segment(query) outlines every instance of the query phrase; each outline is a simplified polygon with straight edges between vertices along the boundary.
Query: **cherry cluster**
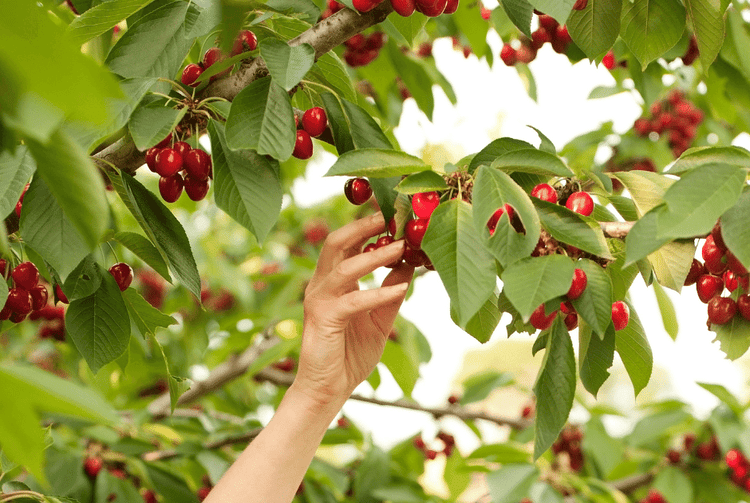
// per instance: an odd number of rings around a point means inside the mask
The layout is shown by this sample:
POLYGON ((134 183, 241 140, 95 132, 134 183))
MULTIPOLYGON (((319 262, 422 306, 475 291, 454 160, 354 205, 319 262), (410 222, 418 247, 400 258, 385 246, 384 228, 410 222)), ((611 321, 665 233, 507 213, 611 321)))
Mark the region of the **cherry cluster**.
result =
POLYGON ((732 252, 728 250, 722 236, 720 222, 717 222, 711 232, 706 238, 701 250, 701 254, 704 262, 693 259, 690 270, 684 283, 686 287, 695 283, 698 296, 702 302, 707 303, 708 319, 708 325, 722 325, 731 321, 738 312, 744 318, 750 321, 750 297, 748 293, 748 271, 732 252), (725 288, 731 293, 740 288, 739 294, 736 301, 728 296, 721 296, 725 288))
POLYGON ((201 301, 205 308, 211 312, 222 312, 231 310, 236 305, 236 298, 232 292, 225 288, 221 288, 217 290, 210 289, 206 286, 203 286, 200 293, 201 301))
POLYGON ((660 135, 667 135, 668 143, 674 156, 678 157, 690 147, 696 135, 697 128, 703 120, 704 116, 703 112, 686 99, 684 93, 678 90, 674 90, 664 99, 653 103, 650 108, 650 116, 637 119, 634 123, 633 127, 637 135, 645 137, 653 133, 660 135))
MULTIPOLYGON (((427 256, 421 248, 421 244, 429 223, 429 219, 434 211, 440 203, 440 197, 438 193, 434 192, 418 193, 413 195, 411 200, 413 213, 416 217, 407 221, 404 228, 404 238, 406 242, 406 246, 403 256, 403 260, 408 264, 414 267, 426 266, 429 269, 433 269, 431 262, 427 256)), ((388 230, 395 234, 395 221, 392 220, 388 230)))
POLYGON ((442 442, 444 447, 440 452, 432 449, 428 449, 426 444, 421 435, 417 435, 412 442, 415 448, 422 452, 426 459, 432 460, 436 459, 439 454, 443 454, 447 457, 450 457, 455 447, 455 437, 443 431, 439 431, 436 438, 442 442))
POLYGON ((346 49, 343 55, 344 60, 350 67, 356 67, 365 66, 377 58, 381 49, 384 45, 386 38, 383 32, 376 31, 366 35, 360 33, 356 34, 344 42, 346 49))
POLYGON ((567 453, 568 461, 568 465, 572 471, 579 472, 583 469, 584 463, 584 459, 583 452, 581 448, 581 442, 583 438, 583 434, 578 426, 568 425, 563 429, 558 438, 551 447, 553 454, 558 455, 562 453, 567 453))
MULTIPOLYGON (((442 14, 451 14, 457 11, 459 0, 391 0, 391 5, 398 14, 404 17, 410 16, 417 11, 429 17, 436 17, 442 14)), ((365 3, 371 0, 353 0, 365 3)), ((379 3, 378 0, 374 0, 376 5, 379 3)))
POLYGON ((645 498, 641 499, 639 503, 667 503, 667 502, 663 495, 657 490, 652 488, 650 489, 645 498))
POLYGON ((345 5, 335 0, 327 0, 327 7, 321 15, 321 19, 324 19, 332 15, 345 7, 345 5))
POLYGON ((209 189, 209 179, 213 177, 211 156, 200 148, 193 148, 187 143, 183 141, 173 142, 173 136, 171 132, 167 137, 146 152, 146 163, 151 171, 160 175, 159 190, 162 199, 168 203, 172 203, 178 200, 184 189, 190 199, 194 201, 199 201, 205 198, 209 189))
POLYGON ((734 484, 748 492, 750 492, 750 462, 739 449, 730 449, 725 456, 725 461, 731 472, 730 477, 731 480, 734 484))
POLYGON ((565 53, 572 41, 566 25, 561 25, 552 17, 544 14, 538 15, 539 27, 532 34, 532 38, 522 37, 518 40, 518 48, 514 47, 511 43, 505 43, 500 53, 501 60, 508 66, 512 66, 518 63, 523 63, 528 64, 536 58, 538 50, 547 43, 550 43, 554 51, 561 54, 565 53))
MULTIPOLYGON (((31 262, 22 262, 13 269, 10 274, 14 285, 9 291, 5 304, 0 312, 0 321, 7 320, 17 323, 23 322, 30 313, 40 311, 47 305, 48 297, 48 290, 44 285, 39 283, 40 276, 37 267, 31 262)), ((8 265, 6 260, 0 258, 0 276, 5 277, 8 265)))
POLYGON ((52 339, 60 342, 64 342, 66 338, 64 316, 65 312, 62 306, 46 305, 40 309, 33 312, 29 315, 28 319, 32 321, 44 320, 39 329, 38 336, 43 339, 52 339))
POLYGON ((328 125, 326 111, 320 107, 314 107, 305 111, 302 117, 301 123, 295 114, 295 120, 297 127, 295 144, 292 156, 296 158, 301 159, 309 159, 313 153, 313 145, 311 137, 318 137, 324 132, 328 125))
MULTIPOLYGON (((220 48, 216 47, 212 47, 204 53, 202 60, 197 64, 192 63, 187 65, 183 70, 181 77, 181 83, 195 88, 200 84, 197 81, 204 71, 217 62, 225 58, 220 48)), ((242 30, 235 39, 231 55, 234 56, 249 51, 254 51, 257 47, 258 43, 256 35, 252 31, 246 30, 242 30)), ((230 71, 229 67, 228 69, 210 78, 211 82, 221 76, 227 75, 230 71)))

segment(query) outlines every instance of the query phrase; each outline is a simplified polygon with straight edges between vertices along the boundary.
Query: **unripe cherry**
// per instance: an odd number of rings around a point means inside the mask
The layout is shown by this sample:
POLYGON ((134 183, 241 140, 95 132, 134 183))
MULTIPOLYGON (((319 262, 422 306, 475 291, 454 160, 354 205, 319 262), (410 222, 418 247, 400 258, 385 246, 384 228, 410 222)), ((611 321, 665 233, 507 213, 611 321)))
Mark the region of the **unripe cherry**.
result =
POLYGON ((432 213, 440 203, 440 198, 438 192, 432 191, 434 192, 418 193, 412 197, 412 207, 414 212, 417 217, 425 219, 429 219, 432 213))
POLYGON ((365 203, 372 195, 372 189, 368 180, 364 178, 355 178, 347 180, 344 190, 345 195, 350 202, 355 205, 360 205, 365 203))
POLYGON ((297 130, 294 149, 292 155, 296 158, 304 160, 312 157, 313 151, 313 144, 310 135, 304 130, 297 130))
POLYGON ((629 321, 629 308, 627 304, 622 301, 617 301, 612 304, 612 320, 616 331, 622 330, 628 325, 629 321))
POLYGON ((320 107, 313 107, 313 108, 306 110, 302 118, 302 125, 305 131, 312 137, 318 137, 324 132, 327 126, 327 118, 325 110, 320 107))
POLYGON ((574 300, 580 297, 585 289, 587 285, 587 276, 585 272, 581 269, 575 269, 571 285, 567 294, 568 299, 574 300))
POLYGON ((543 183, 535 186, 532 190, 530 195, 532 196, 551 203, 557 203, 557 193, 553 187, 549 184, 543 183))
POLYGON ((586 192, 581 191, 573 193, 569 196, 566 202, 566 207, 570 210, 585 216, 589 216, 592 214, 594 207, 594 202, 590 195, 586 192))

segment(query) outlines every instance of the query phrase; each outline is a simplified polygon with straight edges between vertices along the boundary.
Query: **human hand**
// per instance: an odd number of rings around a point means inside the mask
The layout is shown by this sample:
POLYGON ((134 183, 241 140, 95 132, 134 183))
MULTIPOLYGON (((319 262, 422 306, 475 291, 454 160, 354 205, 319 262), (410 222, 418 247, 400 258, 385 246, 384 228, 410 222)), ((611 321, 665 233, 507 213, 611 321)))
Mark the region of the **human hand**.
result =
POLYGON ((378 268, 392 263, 401 257, 405 246, 403 240, 367 253, 362 253, 362 247, 370 238, 385 231, 385 224, 382 214, 378 214, 350 223, 330 234, 324 243, 316 270, 305 292, 303 337, 298 370, 294 385, 322 404, 343 403, 360 383, 369 376, 381 357, 388 337, 413 275, 414 268, 402 262, 390 272, 379 289, 359 290, 358 280, 378 268))

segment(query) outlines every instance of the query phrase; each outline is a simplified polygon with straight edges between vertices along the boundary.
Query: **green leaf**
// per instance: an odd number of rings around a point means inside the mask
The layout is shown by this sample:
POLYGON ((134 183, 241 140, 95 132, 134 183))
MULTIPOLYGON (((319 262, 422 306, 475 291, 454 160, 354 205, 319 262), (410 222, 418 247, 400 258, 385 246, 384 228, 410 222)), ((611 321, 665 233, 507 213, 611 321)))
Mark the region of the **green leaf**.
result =
POLYGON ((486 479, 487 483, 493 503, 516 503, 522 500, 528 496, 532 485, 539 477, 539 471, 537 467, 532 464, 517 464, 509 463, 504 465, 498 470, 491 472, 486 475, 486 479))
POLYGON ((451 20, 458 28, 468 41, 473 53, 479 58, 490 52, 486 39, 489 28, 489 24, 485 22, 480 22, 480 15, 478 3, 466 2, 459 2, 458 9, 450 16, 451 20))
POLYGON ((332 93, 322 93, 321 95, 327 115, 329 125, 337 151, 339 155, 354 149, 354 145, 350 128, 350 121, 343 109, 340 101, 332 93))
POLYGON ((709 329, 717 334, 715 340, 719 342, 721 350, 725 353, 728 359, 735 360, 746 353, 750 345, 750 322, 744 319, 744 317, 737 315, 729 322, 723 325, 718 325, 712 324, 709 329))
POLYGON ((88 254, 69 275, 62 286, 64 293, 69 300, 74 300, 88 297, 95 293, 100 287, 102 279, 101 272, 101 268, 95 261, 93 254, 88 254))
POLYGON ((636 398, 640 392, 648 383, 650 379, 653 367, 653 355, 642 325, 632 305, 629 305, 630 311, 630 317, 628 325, 623 329, 616 332, 616 350, 620 356, 633 385, 636 398))
POLYGON ((422 247, 434 265, 444 285, 451 300, 451 304, 456 310, 459 326, 465 326, 481 308, 495 290, 495 272, 494 261, 476 233, 473 223, 471 206, 464 201, 452 200, 438 206, 433 213, 422 243, 422 247))
POLYGON ((351 80, 344 64, 335 52, 327 52, 320 56, 309 73, 309 78, 316 79, 325 85, 334 89, 342 97, 351 101, 356 101, 356 94, 351 80))
POLYGON ((535 127, 530 125, 526 126, 530 128, 536 132, 540 139, 540 143, 539 150, 550 154, 556 157, 557 153, 557 150, 552 142, 542 131, 535 127))
POLYGON ((390 341, 387 341, 381 360, 393 377, 396 382, 403 392, 405 396, 410 397, 419 376, 419 369, 409 357, 401 346, 390 341))
POLYGON ((472 452, 466 459, 484 459, 489 462, 505 464, 514 463, 529 463, 531 460, 530 452, 527 451, 523 445, 512 442, 506 443, 482 445, 472 452))
MULTIPOLYGON (((464 328, 467 333, 482 343, 488 342, 498 325, 502 314, 497 306, 497 300, 494 296, 489 299, 471 319, 464 328)), ((455 313, 451 312, 452 319, 455 313)))
POLYGON ((685 503, 692 503, 694 494, 693 486, 689 478, 677 467, 668 466, 659 471, 652 484, 653 488, 661 493, 665 501, 685 503))
POLYGON ((378 178, 385 178, 404 175, 423 171, 430 168, 422 159, 399 151, 374 148, 363 148, 343 153, 336 161, 324 176, 338 176, 342 175, 355 176, 364 176, 378 178))
POLYGON ((662 205, 649 212, 644 215, 637 221, 628 233, 625 240, 626 246, 626 256, 625 265, 630 265, 635 263, 640 260, 645 258, 658 250, 669 242, 668 238, 657 239, 657 224, 658 214, 666 211, 666 206, 662 205))
POLYGON ((419 12, 415 12, 411 16, 405 17, 397 15, 390 16, 382 23, 387 30, 387 24, 390 23, 404 39, 405 43, 409 45, 413 44, 414 40, 422 31, 429 18, 419 12))
POLYGON ((551 176, 569 177, 573 175, 572 171, 555 155, 541 150, 531 149, 525 149, 521 150, 515 150, 499 155, 492 163, 491 167, 510 173, 517 172, 551 176))
POLYGON ((187 236, 183 227, 170 211, 157 197, 134 178, 122 171, 120 177, 112 176, 111 181, 125 204, 166 260, 176 277, 196 298, 200 299, 200 279, 197 268, 187 236))
POLYGON ((744 413, 744 408, 737 398, 725 387, 719 384, 705 383, 697 382, 697 384, 715 396, 729 407, 738 417, 742 417, 744 413))
POLYGON ((689 240, 669 242, 648 256, 648 260, 652 267, 660 284, 679 293, 684 285, 684 281, 689 271, 692 260, 695 254, 695 245, 692 239, 689 240))
POLYGON ((429 120, 433 119, 434 101, 432 89, 433 81, 424 67, 422 62, 404 54, 394 41, 389 41, 387 45, 387 51, 391 61, 396 71, 400 76, 404 84, 409 91, 419 107, 426 115, 429 120))
POLYGON ((587 259, 575 262, 575 267, 584 271, 587 276, 587 286, 579 298, 572 301, 575 308, 581 317, 593 330, 600 338, 604 338, 608 328, 611 324, 611 307, 613 300, 612 282, 606 271, 596 263, 587 259))
POLYGON ((214 173, 214 196, 216 204, 235 220, 252 232, 261 243, 277 221, 281 208, 283 192, 279 176, 279 169, 277 163, 251 150, 232 151, 228 148, 223 125, 211 120, 208 127, 211 139, 214 173))
POLYGON ((613 437, 608 433, 600 417, 594 415, 586 424, 584 437, 582 441, 582 446, 586 455, 590 455, 602 474, 605 474, 607 479, 611 479, 611 472, 624 461, 624 448, 621 440, 613 437))
POLYGON ((535 436, 534 441, 534 459, 538 459, 555 441, 566 422, 572 405, 576 386, 576 364, 571 339, 561 318, 557 317, 551 327, 543 361, 533 388, 536 399, 536 415, 534 427, 535 436))
POLYGON ((365 455, 355 473, 353 488, 356 501, 360 503, 377 503, 378 501, 372 494, 377 488, 387 485, 390 481, 390 460, 388 454, 383 451, 378 447, 373 445, 365 455))
POLYGON ((25 145, 18 145, 14 154, 8 151, 0 152, 0 218, 4 219, 8 215, 14 210, 26 184, 30 179, 36 168, 34 161, 25 145))
POLYGON ((146 237, 136 233, 123 231, 115 234, 112 238, 128 249, 132 252, 163 277, 168 283, 172 281, 169 273, 167 264, 159 251, 146 237))
POLYGON ((102 470, 94 483, 94 497, 92 501, 95 503, 106 503, 113 494, 113 501, 122 501, 137 502, 141 497, 138 491, 132 483, 128 480, 122 479, 113 475, 107 470, 102 470))
POLYGON ((504 286, 503 292, 526 322, 534 310, 547 301, 567 293, 571 284, 575 267, 573 262, 567 257, 560 255, 549 255, 540 257, 530 257, 516 262, 508 267, 501 275, 504 286))
POLYGON ((731 165, 717 164, 708 164, 685 174, 666 191, 664 198, 668 209, 657 215, 657 236, 661 238, 670 238, 691 237, 708 233, 722 214, 735 204, 746 181, 747 174, 744 170, 731 165))
POLYGON ((188 503, 197 503, 198 499, 195 493, 188 486, 185 480, 180 476, 152 463, 145 463, 146 472, 153 483, 156 492, 162 496, 167 501, 178 501, 188 503))
POLYGON ((724 41, 725 30, 724 19, 725 5, 714 0, 685 0, 685 5, 688 20, 691 25, 698 44, 700 62, 706 73, 710 65, 715 60, 724 41))
POLYGON ((565 207, 535 198, 530 198, 537 209, 542 226, 546 229, 553 238, 564 243, 572 245, 582 250, 603 258, 612 258, 600 225, 594 218, 584 216, 572 211, 565 207))
POLYGON ((663 325, 666 331, 673 340, 676 340, 679 329, 675 308, 671 300, 660 284, 657 281, 652 284, 661 316, 663 325))
POLYGON ((170 316, 164 314, 146 301, 138 291, 132 288, 128 288, 122 293, 131 319, 144 337, 148 334, 155 335, 158 327, 165 328, 178 322, 170 316))
POLYGON ((273 38, 269 38, 262 41, 260 45, 260 52, 274 81, 284 90, 289 91, 297 85, 312 67, 315 60, 315 49, 309 44, 303 44, 292 46, 281 40, 273 38))
POLYGON ((532 37, 531 29, 530 29, 533 11, 533 8, 527 0, 501 0, 501 5, 508 17, 518 29, 528 37, 532 37))
POLYGON ((87 154, 64 133, 58 132, 52 136, 47 146, 30 140, 28 144, 37 164, 37 172, 42 178, 67 218, 79 234, 85 244, 91 249, 98 245, 108 225, 109 213, 102 177, 87 154))
POLYGON ((662 175, 638 170, 640 171, 620 172, 616 173, 616 178, 621 181, 630 194, 640 217, 655 207, 658 206, 664 202, 663 197, 666 192, 676 181, 662 175))
POLYGON ((585 9, 572 12, 566 23, 571 37, 576 44, 586 55, 589 59, 594 60, 601 57, 612 48, 620 32, 620 22, 622 6, 622 0, 613 0, 599 1, 595 0, 588 3, 585 9))
POLYGON ((73 41, 77 44, 81 44, 107 32, 120 22, 154 1, 155 0, 118 0, 101 3, 88 10, 81 15, 75 18, 68 27, 68 33, 73 41))
POLYGON ((227 145, 232 149, 252 149, 263 155, 270 155, 279 161, 287 160, 293 152, 295 141, 294 117, 290 99, 287 93, 268 76, 255 81, 241 91, 234 99, 226 125, 226 135, 227 145))
POLYGON ((465 379, 462 384, 463 390, 460 403, 464 405, 486 399, 493 390, 500 388, 505 387, 514 383, 513 375, 507 372, 486 371, 471 376, 465 379))
MULTIPOLYGON (((450 456, 447 457, 444 473, 444 479, 449 489, 452 498, 455 502, 463 492, 467 489, 473 478, 465 461, 457 449, 454 449, 450 456)), ((417 500, 417 503, 422 503, 425 501, 424 496, 417 500)))
POLYGON ((480 165, 473 188, 473 216, 476 233, 486 239, 489 235, 487 224, 492 215, 506 204, 510 204, 521 222, 522 228, 520 232, 511 224, 507 213, 503 214, 497 224, 494 232, 487 242, 487 247, 502 266, 506 267, 521 259, 529 256, 538 242, 540 225, 537 214, 529 197, 523 189, 506 173, 480 165))
POLYGON ((0 304, 4 306, 8 296, 9 291, 8 286, 6 281, 0 280, 0 304))
POLYGON ((396 186, 395 190, 402 194, 413 194, 425 192, 446 190, 448 186, 443 177, 436 172, 427 170, 409 175, 405 178, 396 186))
POLYGON ((579 367, 580 379, 584 386, 592 395, 596 396, 600 388, 610 375, 608 370, 612 365, 614 360, 615 340, 615 331, 613 325, 609 325, 603 337, 593 336, 591 328, 583 323, 579 328, 579 367))
POLYGON ((623 1, 621 36, 640 63, 643 70, 650 63, 662 55, 679 41, 685 28, 686 17, 685 8, 679 0, 646 0, 637 2, 623 1))
POLYGON ((46 183, 39 177, 35 177, 25 194, 21 222, 21 234, 25 243, 38 253, 55 269, 63 280, 94 248, 85 242, 56 200, 46 183))
POLYGON ((169 106, 167 102, 160 100, 139 106, 132 114, 128 123, 129 131, 136 146, 139 150, 143 151, 157 144, 169 135, 181 121, 187 111, 187 108, 176 109, 169 106))
POLYGON ((722 235, 726 244, 729 249, 746 268, 750 269, 750 226, 747 225, 748 217, 750 213, 750 192, 745 191, 740 197, 736 204, 724 213, 721 218, 722 235))
POLYGON ((99 266, 102 281, 98 289, 88 297, 71 301, 66 313, 66 330, 74 344, 86 361, 93 372, 97 373, 101 367, 114 360, 124 353, 128 346, 130 335, 130 320, 125 302, 117 284, 113 277, 99 266))
POLYGON ((551 16, 561 24, 565 24, 572 10, 573 5, 575 4, 575 0, 529 0, 533 7, 546 14, 551 16))
POLYGON ((750 152, 743 148, 734 146, 727 147, 701 147, 691 148, 680 156, 666 173, 673 174, 679 174, 689 171, 707 164, 726 164, 745 168, 750 162, 750 152))

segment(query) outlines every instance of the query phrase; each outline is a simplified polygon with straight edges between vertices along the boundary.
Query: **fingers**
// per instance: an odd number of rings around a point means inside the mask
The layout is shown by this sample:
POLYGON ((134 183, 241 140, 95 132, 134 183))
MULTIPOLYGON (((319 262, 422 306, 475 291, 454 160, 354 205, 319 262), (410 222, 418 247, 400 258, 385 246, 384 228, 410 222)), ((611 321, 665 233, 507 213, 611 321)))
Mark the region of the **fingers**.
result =
POLYGON ((407 286, 402 296, 396 298, 391 302, 382 304, 371 312, 371 319, 385 335, 389 333, 397 316, 399 310, 404 300, 408 286, 413 278, 414 267, 402 262, 398 267, 394 268, 390 274, 384 279, 382 288, 397 284, 401 285, 406 284, 407 286))
POLYGON ((331 293, 335 295, 344 290, 350 290, 350 285, 369 273, 382 266, 386 266, 393 263, 402 256, 405 244, 403 240, 399 240, 391 244, 367 253, 361 253, 340 262, 335 266, 332 273, 327 276, 325 283, 325 288, 331 293))
POLYGON ((331 233, 326 240, 320 255, 315 275, 321 277, 327 276, 339 262, 360 251, 365 242, 372 237, 385 231, 385 223, 382 213, 377 213, 369 217, 357 220, 346 225, 331 233))
POLYGON ((335 308, 335 312, 329 313, 340 322, 347 323, 354 315, 375 309, 379 307, 396 301, 404 297, 408 288, 408 283, 401 283, 395 285, 368 290, 359 290, 346 294, 339 298, 335 308))

